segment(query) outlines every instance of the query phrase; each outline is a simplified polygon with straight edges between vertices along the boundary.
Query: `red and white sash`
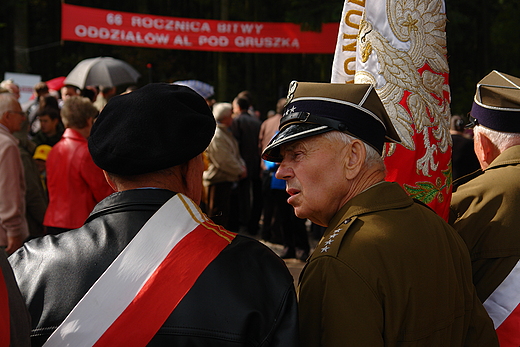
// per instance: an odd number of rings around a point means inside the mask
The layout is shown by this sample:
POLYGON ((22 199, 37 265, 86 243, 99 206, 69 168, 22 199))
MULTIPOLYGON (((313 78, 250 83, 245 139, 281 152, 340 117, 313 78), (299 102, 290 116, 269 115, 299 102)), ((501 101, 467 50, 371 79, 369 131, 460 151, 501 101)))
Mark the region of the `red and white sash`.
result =
POLYGON ((46 342, 44 347, 75 346, 144 346, 149 342, 193 285, 202 272, 233 239, 236 235, 215 224, 202 213, 194 202, 182 194, 177 194, 159 209, 90 289, 46 342))
POLYGON ((498 336, 501 347, 516 347, 520 346, 520 260, 504 280, 486 300, 483 304, 492 320, 498 336))

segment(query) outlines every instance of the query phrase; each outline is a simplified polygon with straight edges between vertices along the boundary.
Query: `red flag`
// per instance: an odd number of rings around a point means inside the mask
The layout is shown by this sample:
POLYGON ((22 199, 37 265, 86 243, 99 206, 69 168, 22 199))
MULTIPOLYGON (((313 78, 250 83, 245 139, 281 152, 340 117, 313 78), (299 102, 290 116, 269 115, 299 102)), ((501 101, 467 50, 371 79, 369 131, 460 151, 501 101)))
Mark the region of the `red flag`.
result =
POLYGON ((369 83, 374 85, 402 140, 401 144, 387 144, 385 149, 387 172, 387 180, 399 182, 409 195, 426 203, 447 221, 451 196, 451 137, 449 132, 450 102, 445 27, 446 20, 444 0, 345 0, 332 73, 332 82, 369 83))

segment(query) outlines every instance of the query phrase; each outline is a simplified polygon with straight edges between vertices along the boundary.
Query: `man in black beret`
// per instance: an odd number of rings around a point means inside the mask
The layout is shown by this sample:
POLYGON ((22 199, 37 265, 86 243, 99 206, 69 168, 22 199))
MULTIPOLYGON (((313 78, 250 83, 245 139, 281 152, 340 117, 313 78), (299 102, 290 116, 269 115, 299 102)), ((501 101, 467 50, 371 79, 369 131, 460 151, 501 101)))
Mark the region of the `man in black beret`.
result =
POLYGON ((198 207, 201 196, 203 167, 202 153, 211 141, 215 130, 215 120, 204 99, 189 87, 167 84, 149 84, 133 92, 112 98, 104 108, 93 127, 89 141, 89 148, 95 163, 104 170, 107 180, 116 192, 99 203, 81 228, 55 236, 47 236, 30 242, 10 259, 33 321, 32 345, 73 346, 83 345, 126 346, 297 346, 297 311, 293 279, 282 260, 269 249, 253 239, 232 233, 212 222, 198 207))
POLYGON ((502 347, 520 345, 520 256, 520 216, 519 212, 520 204, 520 78, 493 70, 478 83, 470 115, 474 128, 474 149, 482 169, 474 174, 461 178, 467 182, 459 186, 452 196, 450 222, 466 242, 472 259, 473 279, 479 298, 493 320, 502 347))
POLYGON ((365 84, 339 84, 294 82, 290 87, 284 114, 280 122, 280 130, 263 152, 264 159, 281 162, 275 177, 285 180, 288 199, 298 217, 307 218, 327 229, 300 276, 299 296, 300 328, 302 347, 357 346, 497 346, 496 336, 490 319, 476 296, 471 280, 470 258, 463 241, 444 220, 427 207, 412 200, 397 183, 385 182, 385 166, 381 156, 385 142, 400 140, 373 86, 365 84))

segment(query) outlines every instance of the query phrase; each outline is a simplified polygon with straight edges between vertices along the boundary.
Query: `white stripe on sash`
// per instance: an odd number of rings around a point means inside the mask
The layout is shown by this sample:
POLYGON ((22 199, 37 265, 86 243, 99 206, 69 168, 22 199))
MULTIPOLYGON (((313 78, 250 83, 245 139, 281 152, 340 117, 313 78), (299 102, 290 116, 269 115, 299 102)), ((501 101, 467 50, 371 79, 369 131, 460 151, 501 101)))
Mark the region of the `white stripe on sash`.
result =
POLYGON ((45 343, 44 347, 74 346, 75 347, 92 346, 121 314, 132 301, 153 273, 179 241, 207 218, 190 199, 181 194, 176 194, 154 214, 90 289, 45 343))
POLYGON ((520 303, 520 260, 504 280, 486 300, 483 304, 489 315, 493 321, 495 329, 499 327, 520 303))

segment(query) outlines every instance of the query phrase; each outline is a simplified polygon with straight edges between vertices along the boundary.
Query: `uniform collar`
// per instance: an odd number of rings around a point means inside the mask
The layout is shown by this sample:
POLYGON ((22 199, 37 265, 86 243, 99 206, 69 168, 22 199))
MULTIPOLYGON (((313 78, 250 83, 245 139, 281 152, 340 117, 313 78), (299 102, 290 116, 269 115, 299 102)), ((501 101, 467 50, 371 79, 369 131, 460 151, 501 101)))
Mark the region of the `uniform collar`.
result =
POLYGON ((347 219, 364 214, 386 210, 406 207, 412 205, 413 201, 399 185, 398 183, 392 182, 382 182, 372 186, 358 195, 351 199, 338 211, 329 224, 329 228, 333 228, 344 220, 347 219))
POLYGON ((157 188, 137 188, 139 189, 134 189, 113 193, 98 203, 94 208, 87 220, 87 222, 92 220, 100 216, 119 211, 124 211, 130 209, 135 210, 137 205, 139 209, 149 209, 155 211, 173 196, 177 193, 169 190, 157 188))
POLYGON ((490 164, 484 171, 487 171, 499 167, 510 165, 520 164, 520 145, 516 145, 509 148, 502 152, 498 157, 493 160, 490 164))

